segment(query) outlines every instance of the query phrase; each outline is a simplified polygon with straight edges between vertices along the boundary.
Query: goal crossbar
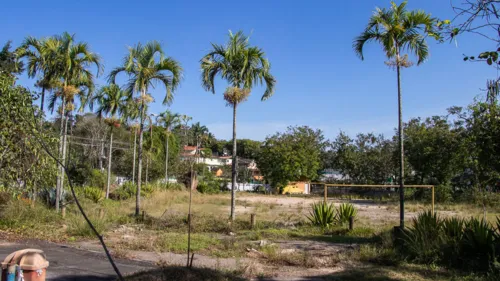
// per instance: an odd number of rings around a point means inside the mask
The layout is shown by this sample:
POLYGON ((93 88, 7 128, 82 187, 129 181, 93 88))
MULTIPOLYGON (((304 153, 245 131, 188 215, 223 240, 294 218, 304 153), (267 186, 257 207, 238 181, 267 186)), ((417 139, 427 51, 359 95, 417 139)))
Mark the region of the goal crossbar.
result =
MULTIPOLYGON (((327 202, 327 188, 330 187, 351 187, 372 188, 398 188, 401 186, 397 185, 380 185, 358 184, 338 184, 330 183, 314 182, 309 183, 312 185, 323 185, 324 187, 324 202, 327 202)), ((435 189, 433 185, 405 185, 402 187, 415 188, 422 188, 431 189, 432 193, 431 208, 433 214, 435 211, 435 189)))

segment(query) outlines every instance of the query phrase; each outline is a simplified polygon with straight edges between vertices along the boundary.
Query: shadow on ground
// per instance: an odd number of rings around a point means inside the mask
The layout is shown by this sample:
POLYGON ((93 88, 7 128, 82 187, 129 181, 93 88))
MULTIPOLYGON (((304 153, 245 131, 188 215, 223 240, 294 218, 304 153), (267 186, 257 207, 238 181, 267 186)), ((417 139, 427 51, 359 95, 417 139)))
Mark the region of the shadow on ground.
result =
POLYGON ((111 275, 109 276, 105 276, 85 275, 67 275, 65 276, 60 276, 53 278, 49 278, 46 280, 51 281, 112 281, 116 279, 116 277, 111 275))

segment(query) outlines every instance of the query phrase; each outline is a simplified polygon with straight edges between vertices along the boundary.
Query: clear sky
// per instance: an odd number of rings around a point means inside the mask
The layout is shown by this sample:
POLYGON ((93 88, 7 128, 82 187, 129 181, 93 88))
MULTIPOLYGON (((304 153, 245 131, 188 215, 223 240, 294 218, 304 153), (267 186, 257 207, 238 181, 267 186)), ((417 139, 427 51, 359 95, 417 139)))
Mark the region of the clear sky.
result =
MULTIPOLYGON (((232 109, 226 106, 221 96, 227 84, 217 80, 215 96, 201 88, 199 60, 210 48, 210 42, 222 44, 226 41, 228 30, 242 30, 251 36, 250 44, 260 46, 266 53, 278 82, 274 96, 265 102, 261 102, 262 88, 254 89, 249 100, 238 108, 238 138, 262 139, 291 125, 306 125, 323 130, 328 138, 334 138, 341 129, 354 136, 357 132, 375 132, 391 136, 397 123, 397 99, 396 74, 384 64, 384 54, 376 43, 366 47, 364 62, 357 58, 352 49, 352 41, 363 29, 375 7, 389 7, 390 0, 326 1, 273 0, 233 1, 126 1, 31 1, 7 1, 2 4, 0 44, 11 39, 15 47, 28 35, 40 37, 68 32, 76 34, 76 40, 88 42, 93 50, 102 56, 105 66, 105 76, 113 68, 119 65, 129 46, 151 40, 161 41, 166 53, 179 61, 184 69, 184 79, 170 110, 192 116, 193 120, 203 123, 219 138, 230 139, 232 130, 232 109)), ((484 86, 487 79, 496 77, 496 71, 482 63, 464 63, 462 54, 476 54, 490 44, 476 36, 463 36, 455 43, 437 44, 430 40, 430 59, 421 66, 403 70, 402 76, 404 119, 420 116, 443 115, 451 105, 468 105, 484 86)), ((408 9, 422 9, 441 19, 451 19, 453 15, 449 0, 409 0, 408 9)), ((157 101, 151 108, 151 112, 157 113, 166 109, 162 104, 164 89, 158 88, 151 91, 157 101)), ((23 77, 19 81, 34 90, 33 81, 23 77)), ((100 85, 105 85, 104 75, 97 80, 100 85)))

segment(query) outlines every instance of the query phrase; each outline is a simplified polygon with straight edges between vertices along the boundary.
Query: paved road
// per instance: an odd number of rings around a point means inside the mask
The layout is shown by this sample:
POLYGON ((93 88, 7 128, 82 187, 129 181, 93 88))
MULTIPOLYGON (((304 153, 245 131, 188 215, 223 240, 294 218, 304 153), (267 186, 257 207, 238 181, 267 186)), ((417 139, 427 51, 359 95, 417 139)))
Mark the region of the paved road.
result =
MULTIPOLYGON (((11 243, 0 240, 0 259, 3 260, 9 254, 17 250, 28 248, 34 248, 43 250, 47 256, 50 263, 47 273, 47 281, 107 281, 115 280, 116 276, 111 266, 107 260, 104 254, 75 249, 65 246, 44 242, 21 242, 11 243)), ((131 273, 153 267, 148 263, 124 260, 118 260, 117 265, 123 274, 131 273)))

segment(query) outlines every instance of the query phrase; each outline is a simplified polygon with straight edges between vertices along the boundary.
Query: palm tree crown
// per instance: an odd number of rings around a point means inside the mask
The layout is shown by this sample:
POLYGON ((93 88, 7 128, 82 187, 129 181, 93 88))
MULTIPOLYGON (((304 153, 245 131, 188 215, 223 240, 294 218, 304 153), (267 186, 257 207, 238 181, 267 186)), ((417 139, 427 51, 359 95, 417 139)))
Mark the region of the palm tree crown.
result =
POLYGON ((249 38, 240 31, 235 34, 229 31, 229 40, 226 46, 217 45, 212 43, 213 50, 201 59, 202 79, 202 83, 204 88, 208 91, 215 93, 214 79, 218 75, 229 82, 232 87, 250 89, 256 85, 266 83, 266 89, 261 100, 265 100, 273 95, 276 82, 275 78, 270 74, 270 63, 265 57, 265 53, 258 47, 249 46, 249 38))
MULTIPOLYGON (((401 56, 401 51, 406 50, 414 54, 417 58, 417 64, 420 64, 426 60, 429 54, 428 47, 422 32, 429 32, 433 29, 433 25, 435 21, 431 16, 423 11, 406 11, 407 2, 405 1, 398 6, 395 2, 391 2, 391 9, 381 8, 377 8, 371 17, 364 31, 360 36, 356 37, 353 43, 353 47, 356 54, 364 60, 363 49, 366 42, 375 41, 381 44, 387 58, 398 60, 398 56, 401 56)), ((399 65, 404 62, 398 61, 399 65)))
POLYGON ((101 87, 94 96, 92 105, 95 101, 98 105, 96 112, 99 118, 101 118, 106 115, 110 114, 112 118, 118 114, 126 112, 127 101, 129 96, 125 92, 121 90, 119 86, 115 84, 111 84, 106 86, 101 87))
POLYGON ((127 92, 132 93, 141 93, 141 95, 146 95, 148 89, 155 86, 155 83, 161 82, 166 87, 166 93, 163 104, 171 104, 173 100, 173 93, 179 85, 182 78, 182 68, 178 62, 170 57, 166 57, 159 42, 153 41, 143 45, 139 43, 134 47, 129 47, 129 54, 124 58, 122 66, 114 69, 109 75, 109 82, 114 83, 118 74, 122 72, 126 73, 130 79, 126 86, 127 92), (164 73, 170 71, 170 75, 164 73))

